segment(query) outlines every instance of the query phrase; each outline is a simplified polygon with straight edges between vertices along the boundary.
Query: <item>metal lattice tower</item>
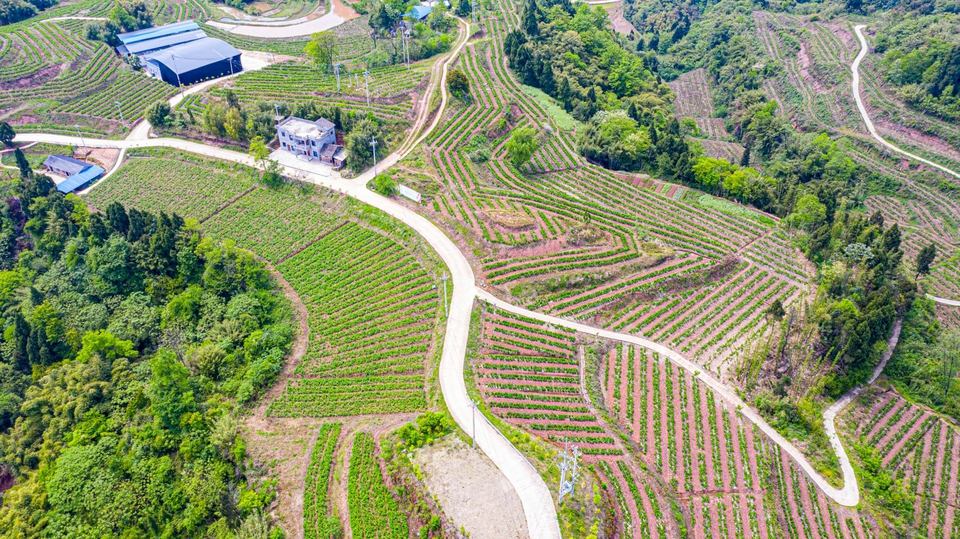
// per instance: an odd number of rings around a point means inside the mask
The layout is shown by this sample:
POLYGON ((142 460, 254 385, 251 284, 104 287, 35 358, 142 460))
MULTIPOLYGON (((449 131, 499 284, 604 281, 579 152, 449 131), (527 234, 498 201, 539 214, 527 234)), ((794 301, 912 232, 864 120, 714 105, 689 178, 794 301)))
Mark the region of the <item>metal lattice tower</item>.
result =
POLYGON ((575 445, 566 447, 562 455, 562 460, 560 464, 561 476, 558 495, 558 504, 562 503, 564 496, 574 494, 576 482, 579 477, 579 461, 582 453, 575 445))

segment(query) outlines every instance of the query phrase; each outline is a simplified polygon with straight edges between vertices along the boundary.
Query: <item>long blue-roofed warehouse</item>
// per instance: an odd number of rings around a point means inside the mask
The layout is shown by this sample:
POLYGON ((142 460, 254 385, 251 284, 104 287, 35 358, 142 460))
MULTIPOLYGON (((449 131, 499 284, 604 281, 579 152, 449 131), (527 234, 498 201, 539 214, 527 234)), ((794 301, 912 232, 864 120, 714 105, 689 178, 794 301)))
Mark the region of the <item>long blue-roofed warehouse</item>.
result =
POLYGON ((173 85, 186 85, 227 75, 231 75, 242 71, 241 52, 232 46, 218 39, 207 37, 165 49, 144 56, 144 66, 149 73, 173 85))
POLYGON ((117 36, 122 44, 116 48, 119 54, 137 56, 141 64, 149 74, 175 86, 187 85, 227 75, 231 75, 242 71, 241 52, 222 40, 211 38, 193 21, 184 21, 176 23, 124 33, 117 36))

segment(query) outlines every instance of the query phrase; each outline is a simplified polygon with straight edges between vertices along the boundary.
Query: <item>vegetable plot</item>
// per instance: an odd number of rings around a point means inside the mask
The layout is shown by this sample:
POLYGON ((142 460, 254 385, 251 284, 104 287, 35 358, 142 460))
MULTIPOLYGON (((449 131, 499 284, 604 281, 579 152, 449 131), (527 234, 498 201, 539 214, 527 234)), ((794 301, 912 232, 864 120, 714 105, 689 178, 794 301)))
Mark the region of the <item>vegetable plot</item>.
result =
POLYGON ((355 435, 349 470, 348 497, 351 530, 353 537, 367 539, 407 539, 409 533, 406 518, 400 511, 398 502, 394 499, 389 488, 384 484, 383 473, 377 461, 375 444, 373 436, 367 433, 360 432, 355 435))
POLYGON ((425 408, 424 370, 427 359, 433 352, 433 332, 437 325, 440 308, 438 281, 426 273, 415 258, 401 246, 378 233, 348 222, 277 266, 307 305, 311 335, 308 351, 295 372, 302 377, 290 381, 282 397, 270 404, 269 415, 286 417, 307 416, 317 417, 417 411, 425 408))
POLYGON ((330 511, 327 497, 328 483, 330 478, 334 452, 338 441, 341 429, 341 423, 327 423, 322 426, 313 450, 305 481, 303 508, 304 539, 327 539, 340 533, 340 523, 336 518, 329 515, 330 511))

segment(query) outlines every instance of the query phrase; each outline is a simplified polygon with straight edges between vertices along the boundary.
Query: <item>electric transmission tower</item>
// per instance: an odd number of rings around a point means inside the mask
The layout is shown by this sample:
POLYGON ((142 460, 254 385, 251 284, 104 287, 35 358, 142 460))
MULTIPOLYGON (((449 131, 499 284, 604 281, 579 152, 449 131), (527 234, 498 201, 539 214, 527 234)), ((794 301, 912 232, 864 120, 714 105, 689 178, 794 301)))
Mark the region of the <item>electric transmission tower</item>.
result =
POLYGON ((572 446, 566 445, 562 455, 560 464, 561 476, 558 497, 558 504, 562 503, 564 496, 568 494, 572 495, 574 494, 576 482, 579 477, 579 462, 581 455, 580 450, 574 445, 572 446))

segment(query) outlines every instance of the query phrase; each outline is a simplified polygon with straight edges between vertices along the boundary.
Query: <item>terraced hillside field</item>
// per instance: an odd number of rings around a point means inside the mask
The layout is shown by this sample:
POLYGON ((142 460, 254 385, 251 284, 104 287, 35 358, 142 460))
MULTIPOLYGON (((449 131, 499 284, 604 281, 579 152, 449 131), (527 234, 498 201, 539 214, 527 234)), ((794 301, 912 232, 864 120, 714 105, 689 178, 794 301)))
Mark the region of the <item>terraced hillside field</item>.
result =
MULTIPOLYGON (((92 207, 103 208, 113 200, 128 204, 138 201, 151 209, 177 213, 197 220, 208 236, 231 240, 274 264, 306 306, 310 331, 309 346, 281 397, 272 402, 268 414, 285 417, 323 417, 418 411, 426 409, 428 399, 426 381, 429 362, 437 351, 442 289, 438 270, 425 268, 425 253, 412 251, 364 222, 349 219, 351 202, 332 192, 311 188, 268 189, 255 185, 255 170, 238 165, 221 165, 216 162, 168 150, 137 150, 116 174, 95 187, 87 197, 92 207), (160 177, 166 178, 164 182, 148 181, 160 177)), ((373 220, 374 226, 396 227, 373 220)))
POLYGON ((857 440, 871 450, 880 461, 882 469, 901 482, 911 499, 913 510, 913 527, 926 537, 960 538, 960 516, 956 505, 960 498, 960 490, 957 485, 960 473, 960 431, 955 424, 944 420, 925 407, 908 402, 892 388, 875 387, 864 392, 845 416, 842 423, 848 439, 857 440))
POLYGON ((86 135, 105 136, 122 132, 121 113, 128 126, 141 118, 147 105, 167 98, 174 93, 173 87, 143 74, 134 72, 120 60, 107 45, 81 38, 83 29, 65 22, 33 22, 14 30, 3 28, 0 32, 0 39, 4 45, 0 50, 0 109, 7 114, 9 123, 19 132, 41 131, 47 133, 76 134, 75 123, 86 135))
POLYGON ((612 499, 617 500, 618 527, 627 538, 678 537, 679 524, 670 510, 671 498, 677 499, 691 537, 747 537, 863 538, 876 536, 878 530, 870 517, 830 502, 790 457, 688 372, 648 349, 619 343, 607 343, 597 362, 580 359, 594 343, 593 338, 488 307, 483 309, 479 357, 473 363, 475 381, 489 409, 500 418, 560 447, 565 442, 575 443, 607 485, 612 499), (596 381, 600 392, 587 401, 582 375, 588 388, 596 381))
POLYGON ((705 72, 702 68, 685 73, 669 84, 676 96, 674 103, 675 114, 679 120, 689 118, 695 121, 699 132, 694 140, 703 147, 705 154, 710 157, 719 158, 725 158, 737 164, 740 160, 744 149, 740 144, 731 141, 722 118, 716 117, 713 105, 711 93, 705 72))
POLYGON ((505 65, 501 43, 507 29, 503 21, 486 21, 488 41, 467 43, 458 64, 475 89, 472 103, 450 111, 426 145, 426 174, 442 179, 443 187, 430 204, 419 209, 458 234, 469 233, 471 240, 463 249, 477 254, 478 277, 513 302, 556 315, 588 321, 601 326, 654 337, 672 345, 711 370, 722 374, 742 354, 749 339, 766 331, 763 308, 776 299, 793 306, 807 291, 811 269, 769 218, 751 218, 673 199, 676 192, 648 189, 591 164, 577 154, 573 133, 563 131, 544 108, 524 94, 505 65), (503 133, 496 130, 509 115, 516 125, 551 125, 530 163, 520 171, 507 164, 503 133), (491 140, 492 159, 480 165, 467 156, 477 136, 491 140))

